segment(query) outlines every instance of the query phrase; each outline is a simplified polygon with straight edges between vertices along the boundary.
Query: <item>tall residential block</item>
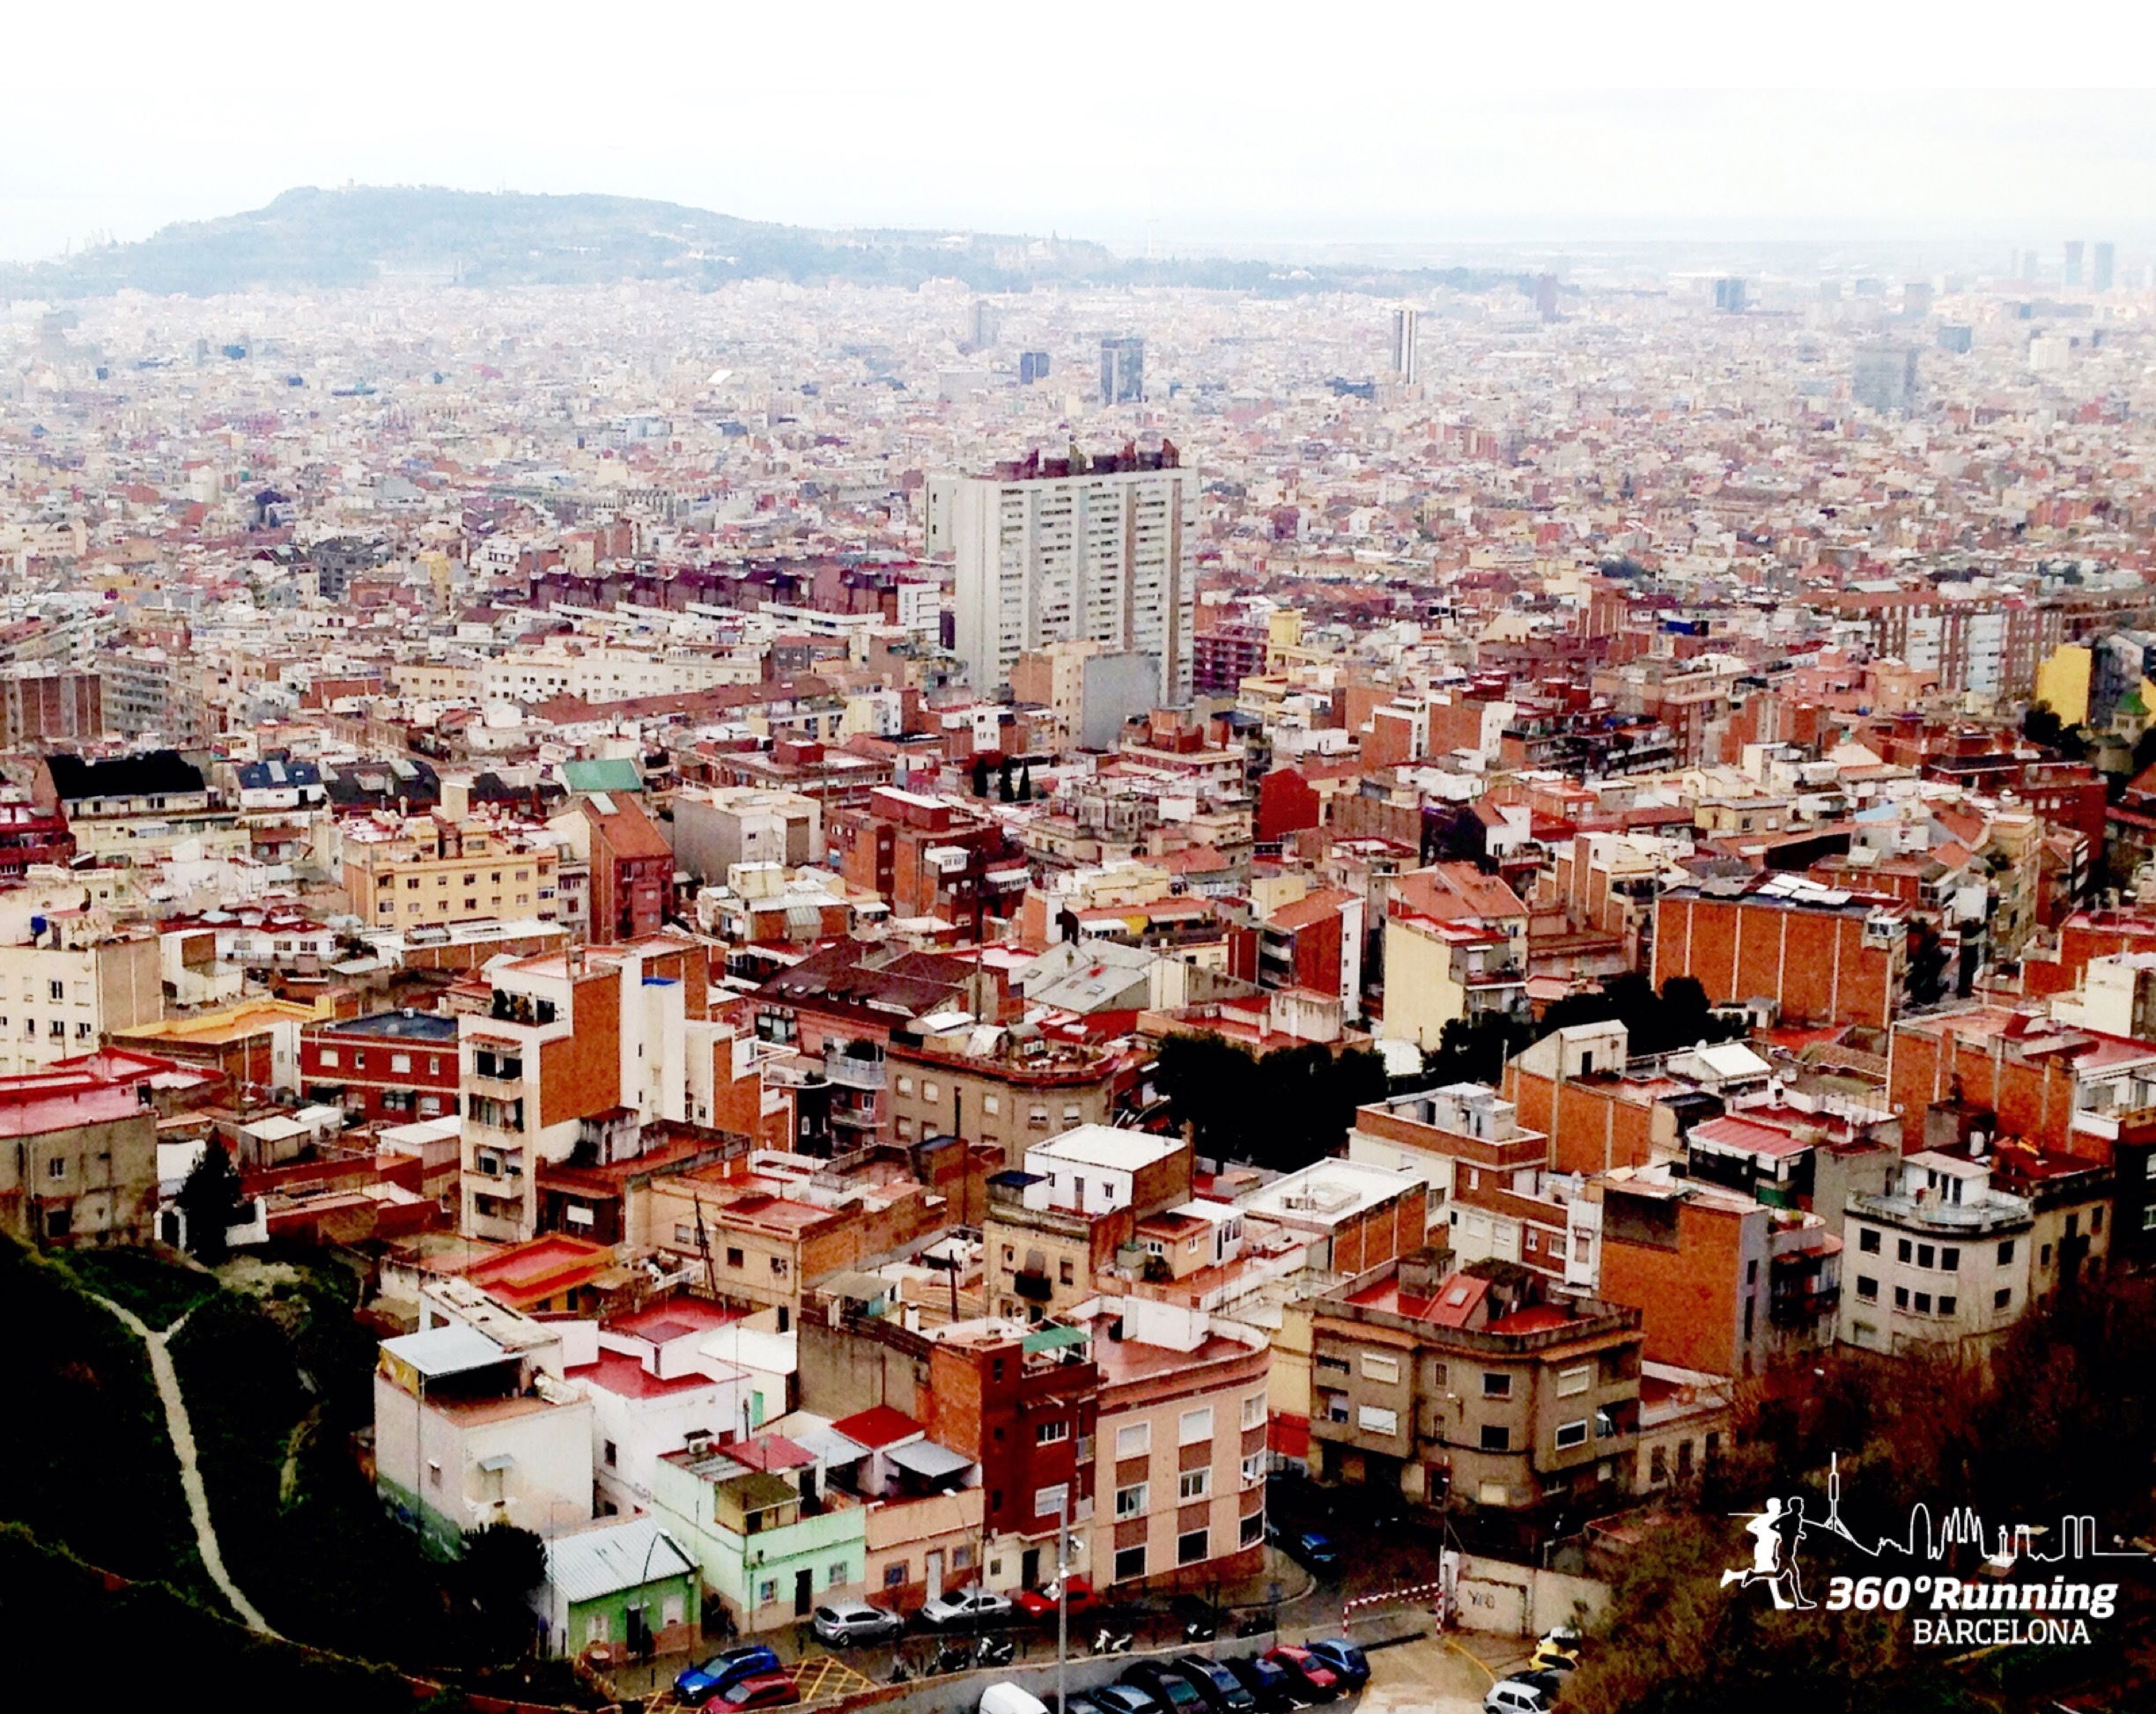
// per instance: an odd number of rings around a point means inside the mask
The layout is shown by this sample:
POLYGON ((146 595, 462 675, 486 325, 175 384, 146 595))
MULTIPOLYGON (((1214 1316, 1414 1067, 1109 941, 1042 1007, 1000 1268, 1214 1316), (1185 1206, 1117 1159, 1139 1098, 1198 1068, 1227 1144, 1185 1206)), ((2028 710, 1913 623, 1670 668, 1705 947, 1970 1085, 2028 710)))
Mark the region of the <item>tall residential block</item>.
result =
POLYGON ((1419 312, 1412 307, 1401 306, 1392 311, 1391 366, 1393 375, 1400 383, 1412 385, 1419 380, 1418 331, 1419 312))
POLYGON ((2114 282, 2115 268, 2115 245, 2109 241, 2099 241, 2093 245, 2091 284, 2093 290, 2100 292, 2110 290, 2114 282))
POLYGON ((1144 375, 1144 340, 1139 336, 1103 339, 1101 349, 1101 402, 1109 405, 1143 402, 1145 395, 1144 375))
POLYGON ((1116 455, 1025 459, 1002 464, 991 476, 931 477, 931 551, 949 550, 955 558, 955 647, 979 691, 991 691, 1008 683, 1020 655, 1058 641, 1090 639, 1111 650, 1148 654, 1158 661, 1162 702, 1180 705, 1192 697, 1198 471, 1183 467, 1171 442, 1155 453, 1126 448, 1116 455))

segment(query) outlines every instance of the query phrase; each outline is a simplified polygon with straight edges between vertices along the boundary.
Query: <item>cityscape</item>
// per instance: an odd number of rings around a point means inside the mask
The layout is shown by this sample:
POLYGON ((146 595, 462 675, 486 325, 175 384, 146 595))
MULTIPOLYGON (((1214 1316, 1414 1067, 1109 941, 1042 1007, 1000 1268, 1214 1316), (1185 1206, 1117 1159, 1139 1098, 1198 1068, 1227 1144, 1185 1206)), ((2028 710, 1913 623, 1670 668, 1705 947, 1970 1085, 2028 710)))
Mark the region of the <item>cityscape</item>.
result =
POLYGON ((1336 1702, 1380 1714, 1680 1714, 1732 1707, 2124 1714, 2156 1696, 2156 237, 2137 218, 2001 211, 1985 228, 1619 234, 1524 214, 1517 235, 1226 242, 742 218, 676 201, 351 181, 37 251, 0 243, 0 1283, 25 1358, 0 1438, 0 1607, 59 1644, 64 1684, 118 1643, 244 1708, 1249 1714, 1336 1702), (1942 1518, 1914 1585, 1839 1521, 1942 1518))

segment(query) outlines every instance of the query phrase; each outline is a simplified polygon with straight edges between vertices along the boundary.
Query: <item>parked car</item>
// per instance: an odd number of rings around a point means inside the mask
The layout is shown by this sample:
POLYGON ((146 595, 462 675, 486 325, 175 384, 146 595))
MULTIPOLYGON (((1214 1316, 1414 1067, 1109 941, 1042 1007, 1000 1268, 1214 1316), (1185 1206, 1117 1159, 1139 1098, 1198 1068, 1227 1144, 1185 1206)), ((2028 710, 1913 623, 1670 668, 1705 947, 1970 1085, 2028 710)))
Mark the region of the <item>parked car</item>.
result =
POLYGON ((978 1714, 1050 1714, 1046 1704, 1023 1687, 1006 1681, 991 1684, 982 1694, 978 1707, 978 1714))
POLYGON ((1008 1596, 971 1586, 926 1602, 919 1613, 920 1621, 929 1627, 944 1629, 972 1628, 1008 1622, 1016 1609, 1008 1596))
POLYGON ((1207 1714, 1208 1705, 1203 1695, 1188 1678, 1164 1662, 1141 1659, 1121 1673, 1119 1682, 1142 1689, 1163 1709, 1172 1714, 1207 1714))
POLYGON ((1555 1648, 1566 1650, 1576 1656, 1584 1649, 1584 1636, 1578 1629, 1570 1626, 1557 1626, 1543 1633, 1538 1640, 1538 1650, 1555 1648))
POLYGON ((1169 1665, 1191 1681, 1213 1714, 1257 1714, 1258 1704, 1255 1697, 1224 1665, 1200 1655, 1189 1654, 1175 1658, 1169 1665))
POLYGON ((1119 1682, 1097 1688, 1088 1693, 1104 1714, 1164 1714, 1163 1704, 1148 1691, 1129 1683, 1119 1682))
POLYGON ((1580 1664, 1578 1655, 1553 1645, 1539 1645, 1529 1663, 1527 1671, 1563 1675, 1576 1670, 1580 1664))
POLYGON ((1504 1680, 1492 1685, 1486 1694, 1483 1702, 1484 1714, 1548 1714, 1550 1701, 1547 1695, 1533 1687, 1511 1680, 1504 1680))
POLYGON ((1541 1693, 1547 1700, 1554 1702, 1563 1688, 1563 1677, 1554 1672, 1539 1671, 1530 1667, 1509 1673, 1502 1682, 1514 1682, 1523 1684, 1541 1693))
POLYGON ((732 1714, 735 1711, 787 1706, 799 1703, 800 1697, 795 1681, 789 1672, 757 1673, 740 1680, 720 1693, 709 1706, 732 1714))
MULTIPOLYGON (((1030 1619, 1053 1621, 1057 1614, 1059 1590, 1057 1584, 1052 1583, 1040 1589, 1020 1590, 1013 1598, 1015 1606, 1030 1619)), ((1080 1575, 1068 1577, 1065 1602, 1068 1616, 1074 1618, 1097 1605, 1098 1599, 1088 1579, 1080 1575)))
POLYGON ((1259 1655, 1229 1659, 1224 1663, 1240 1683, 1251 1693, 1262 1714, 1280 1714, 1292 1705, 1295 1693, 1288 1669, 1259 1655))
POLYGON ((1108 1710, 1096 1698, 1096 1692, 1072 1691, 1062 1702, 1060 1707, 1052 1692, 1046 1697, 1051 1714, 1108 1714, 1108 1710))
POLYGON ((1335 1637, 1311 1642, 1306 1646, 1330 1666, 1346 1691, 1358 1690, 1367 1684, 1370 1675, 1368 1661, 1362 1651, 1347 1639, 1335 1637))
POLYGON ((826 1644, 838 1646, 883 1640, 904 1633, 904 1621, 897 1614, 865 1602, 845 1602, 816 1607, 810 1625, 815 1635, 826 1644))
POLYGON ((760 1674, 770 1674, 781 1671, 782 1664, 774 1651, 764 1644, 743 1644, 722 1651, 677 1674, 674 1687, 676 1698, 686 1706, 699 1706, 742 1680, 760 1674))
POLYGON ((1333 1539, 1324 1532, 1314 1530, 1278 1530, 1268 1525, 1268 1531, 1282 1551, 1313 1572, 1328 1572, 1339 1563, 1339 1550, 1333 1539))
POLYGON ((1332 1701, 1340 1693, 1340 1681, 1329 1664, 1306 1648, 1292 1645, 1280 1645, 1265 1652, 1261 1658, 1281 1667, 1289 1676, 1295 1694, 1301 1698, 1318 1701, 1332 1701))

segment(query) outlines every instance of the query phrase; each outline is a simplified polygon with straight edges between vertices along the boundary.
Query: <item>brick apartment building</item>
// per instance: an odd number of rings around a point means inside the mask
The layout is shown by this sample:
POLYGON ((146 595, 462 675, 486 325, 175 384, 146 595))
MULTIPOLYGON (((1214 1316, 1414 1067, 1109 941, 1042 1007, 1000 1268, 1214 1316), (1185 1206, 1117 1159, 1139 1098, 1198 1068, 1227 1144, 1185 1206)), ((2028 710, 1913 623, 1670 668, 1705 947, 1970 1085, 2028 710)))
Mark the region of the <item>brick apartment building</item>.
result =
POLYGON ((302 1031, 299 1046, 301 1090, 308 1100, 337 1103, 370 1123, 395 1125, 452 1115, 460 1112, 459 1024, 455 1016, 406 1009, 309 1025, 302 1031))
POLYGON ((1892 901, 1820 886, 1802 877, 1776 874, 1739 883, 1709 882, 1666 890, 1656 903, 1651 979, 1658 990, 1672 977, 1689 976, 1699 981, 1714 1004, 1742 1004, 1756 999, 1772 1000, 1784 1025, 1889 1024, 1901 998, 1907 977, 1909 920, 1906 910, 1892 901))

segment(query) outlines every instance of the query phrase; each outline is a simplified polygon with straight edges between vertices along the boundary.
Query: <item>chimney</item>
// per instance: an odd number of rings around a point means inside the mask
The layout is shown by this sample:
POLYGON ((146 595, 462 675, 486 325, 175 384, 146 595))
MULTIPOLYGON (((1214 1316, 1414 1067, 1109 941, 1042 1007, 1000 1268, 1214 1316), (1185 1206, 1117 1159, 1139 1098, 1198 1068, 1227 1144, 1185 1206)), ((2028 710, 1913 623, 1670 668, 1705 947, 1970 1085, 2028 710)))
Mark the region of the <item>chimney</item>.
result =
POLYGON ((1427 1246, 1402 1255, 1397 1264, 1396 1281, 1399 1297, 1427 1301, 1435 1297, 1438 1278, 1438 1252, 1427 1246))

